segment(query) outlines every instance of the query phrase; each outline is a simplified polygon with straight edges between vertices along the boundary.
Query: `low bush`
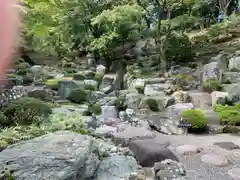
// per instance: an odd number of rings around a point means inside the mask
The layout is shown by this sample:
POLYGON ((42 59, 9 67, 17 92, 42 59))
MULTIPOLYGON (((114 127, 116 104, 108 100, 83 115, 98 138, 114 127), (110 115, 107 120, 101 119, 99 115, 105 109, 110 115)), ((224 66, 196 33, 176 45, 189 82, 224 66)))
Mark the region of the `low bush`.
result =
POLYGON ((95 86, 90 84, 85 84, 84 87, 85 90, 94 91, 96 90, 95 86))
POLYGON ((220 120, 220 124, 225 125, 230 125, 239 126, 240 124, 240 105, 238 104, 234 106, 231 106, 218 104, 214 107, 214 111, 218 113, 219 119, 220 120))
POLYGON ((97 115, 100 115, 102 111, 101 106, 102 105, 95 103, 97 104, 93 104, 89 105, 88 110, 90 113, 93 113, 97 115))
POLYGON ((180 115, 186 122, 191 124, 191 127, 188 128, 190 132, 201 132, 206 130, 208 122, 207 121, 207 120, 204 115, 200 110, 190 109, 192 110, 187 110, 183 111, 180 115))
POLYGON ((119 110, 117 111, 125 111, 127 108, 126 102, 124 98, 119 97, 114 101, 113 105, 119 110))
POLYGON ((21 75, 25 75, 29 72, 29 68, 31 67, 29 63, 23 62, 15 66, 16 74, 21 75))
POLYGON ((148 99, 147 98, 146 103, 149 109, 155 112, 158 112, 159 110, 159 108, 156 100, 152 99, 148 99))
POLYGON ((209 79, 205 82, 203 84, 203 91, 208 92, 210 93, 214 91, 218 91, 222 89, 221 83, 216 79, 212 78, 214 79, 209 79))
POLYGON ((88 96, 89 98, 87 91, 84 90, 80 88, 76 88, 78 89, 75 89, 69 94, 68 99, 72 102, 80 104, 88 100, 88 96))
POLYGON ((39 124, 39 118, 44 116, 45 117, 49 115, 52 112, 50 107, 45 103, 42 101, 38 99, 28 97, 25 97, 14 100, 8 107, 7 106, 4 110, 4 114, 7 118, 7 121, 1 125, 9 126, 12 125, 29 125, 35 123, 39 124))

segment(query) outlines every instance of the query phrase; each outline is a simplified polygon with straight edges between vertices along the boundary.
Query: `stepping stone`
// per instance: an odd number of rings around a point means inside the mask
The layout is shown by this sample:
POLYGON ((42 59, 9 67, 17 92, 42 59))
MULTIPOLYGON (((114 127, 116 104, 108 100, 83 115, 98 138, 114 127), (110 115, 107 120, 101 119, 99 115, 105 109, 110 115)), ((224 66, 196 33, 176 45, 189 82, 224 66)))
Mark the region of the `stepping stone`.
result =
POLYGON ((215 166, 227 166, 229 162, 228 163, 228 159, 224 156, 211 154, 205 154, 207 155, 203 155, 201 158, 202 161, 207 164, 215 166))
POLYGON ((223 149, 229 150, 230 151, 236 149, 240 149, 240 147, 234 143, 232 142, 217 142, 213 144, 216 145, 222 148, 223 149))
POLYGON ((235 180, 240 180, 240 168, 232 168, 234 169, 230 169, 228 172, 229 177, 230 176, 235 180))
POLYGON ((190 155, 199 153, 203 150, 202 149, 197 147, 193 145, 181 145, 183 146, 178 146, 176 149, 177 153, 181 154, 182 155, 190 155))
POLYGON ((137 160, 141 166, 146 167, 153 167, 156 162, 160 162, 166 159, 170 159, 176 161, 178 161, 178 158, 163 144, 161 144, 157 142, 153 139, 145 139, 141 140, 134 140, 130 141, 128 148, 133 152, 134 156, 137 160))

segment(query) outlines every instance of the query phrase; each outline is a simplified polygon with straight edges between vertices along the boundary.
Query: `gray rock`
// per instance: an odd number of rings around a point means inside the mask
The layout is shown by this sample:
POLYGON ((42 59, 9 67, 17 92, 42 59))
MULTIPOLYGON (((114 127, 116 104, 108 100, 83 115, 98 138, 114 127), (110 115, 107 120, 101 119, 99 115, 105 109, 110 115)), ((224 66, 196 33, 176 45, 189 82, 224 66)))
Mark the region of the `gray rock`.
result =
POLYGON ((191 155, 199 153, 203 150, 202 149, 193 145, 180 145, 182 146, 178 146, 176 149, 177 153, 181 154, 182 155, 191 155))
POLYGON ((97 127, 94 133, 95 136, 100 137, 111 137, 112 134, 116 132, 117 132, 117 128, 116 127, 108 126, 102 126, 98 128, 97 127))
POLYGON ((234 143, 232 142, 215 142, 214 145, 216 145, 224 149, 232 151, 230 150, 239 149, 240 149, 240 147, 234 143))
POLYGON ((194 105, 191 103, 177 103, 177 104, 170 106, 166 108, 166 112, 171 113, 173 114, 171 115, 179 115, 182 111, 192 109, 194 109, 194 105))
POLYGON ((224 105, 227 104, 229 95, 228 92, 215 91, 211 93, 212 104, 213 108, 216 104, 220 104, 224 105))
POLYGON ((220 68, 220 64, 217 62, 213 62, 209 63, 203 66, 202 79, 203 82, 207 81, 209 79, 214 79, 212 78, 219 80, 221 83, 222 79, 222 69, 220 68))
POLYGON ((93 80, 84 80, 84 84, 87 85, 91 85, 96 88, 94 89, 96 90, 98 85, 97 81, 93 80))
POLYGON ((240 100, 240 84, 236 83, 234 84, 224 84, 223 87, 223 91, 226 91, 228 94, 229 100, 233 101, 231 102, 236 102, 240 100))
POLYGON ((170 85, 171 84, 167 84, 163 83, 161 84, 148 84, 145 86, 144 93, 147 96, 162 96, 160 95, 164 96, 164 90, 168 89, 170 85))
POLYGON ((113 118, 117 118, 118 113, 115 106, 104 106, 100 107, 102 108, 102 113, 99 117, 99 119, 106 119, 113 118))
POLYGON ((199 108, 207 108, 212 105, 212 101, 211 96, 209 93, 205 92, 189 92, 189 94, 191 98, 192 104, 193 102, 194 107, 199 108))
POLYGON ((230 169, 228 172, 228 175, 234 179, 235 180, 240 180, 240 168, 232 168, 234 169, 230 169))
POLYGON ((230 59, 229 60, 228 68, 231 70, 240 70, 240 57, 234 57, 230 59))
POLYGON ((127 107, 135 110, 138 109, 139 104, 141 101, 142 97, 143 96, 137 93, 133 93, 131 92, 127 94, 126 95, 126 104, 129 106, 127 107))
POLYGON ((82 81, 73 81, 69 80, 71 81, 60 81, 59 83, 59 87, 58 92, 61 99, 65 99, 69 96, 72 91, 73 90, 79 87, 83 87, 82 88, 84 87, 84 82, 82 81))
POLYGON ((153 139, 144 139, 140 140, 131 140, 128 147, 134 154, 134 155, 141 166, 146 167, 150 167, 154 166, 154 163, 159 162, 160 162, 166 159, 170 159, 178 161, 178 158, 167 148, 162 144, 160 144, 153 139))
POLYGON ((133 157, 129 156, 114 156, 106 158, 102 161, 101 162, 97 171, 97 176, 96 180, 120 180, 125 177, 130 173, 136 171, 138 167, 136 160, 133 157))
POLYGON ((240 82, 240 72, 224 72, 223 77, 223 83, 226 82, 230 81, 228 82, 232 83, 236 83, 240 82))
POLYGON ((56 133, 50 134, 37 138, 16 144, 11 146, 4 150, 0 154, 0 165, 1 169, 7 168, 14 171, 14 176, 16 180, 24 180, 22 179, 31 180, 36 179, 34 180, 46 179, 51 180, 62 179, 83 179, 93 177, 97 168, 97 167, 100 162, 96 153, 96 149, 97 150, 92 137, 88 136, 81 135, 77 133, 69 132, 65 131, 61 131, 56 133))
POLYGON ((155 163, 154 168, 155 180, 187 180, 186 172, 184 166, 180 163, 176 161, 170 159, 166 159, 166 160, 159 162, 155 163))
POLYGON ((127 121, 128 120, 128 116, 126 112, 127 111, 120 111, 119 113, 119 117, 121 121, 127 121))
POLYGON ((145 127, 139 127, 127 126, 126 128, 119 132, 113 133, 112 135, 112 139, 115 144, 118 145, 120 144, 124 146, 127 146, 130 140, 139 139, 150 139, 155 137, 155 134, 151 131, 145 127))
POLYGON ((201 158, 202 161, 207 164, 215 166, 227 166, 229 164, 228 160, 225 156, 221 155, 211 154, 205 154, 207 155, 203 155, 201 158))

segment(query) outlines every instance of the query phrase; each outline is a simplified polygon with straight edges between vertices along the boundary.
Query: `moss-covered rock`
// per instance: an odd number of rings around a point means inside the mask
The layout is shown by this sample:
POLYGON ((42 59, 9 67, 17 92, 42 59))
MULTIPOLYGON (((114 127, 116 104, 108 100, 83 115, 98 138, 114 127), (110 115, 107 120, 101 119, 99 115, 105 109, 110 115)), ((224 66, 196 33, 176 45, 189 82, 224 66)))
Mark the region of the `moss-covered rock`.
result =
POLYGON ((192 110, 187 110, 183 111, 180 115, 183 119, 186 122, 191 124, 191 127, 189 128, 190 132, 198 132, 205 131, 207 127, 208 122, 207 121, 207 120, 204 115, 200 110, 190 109, 192 110))

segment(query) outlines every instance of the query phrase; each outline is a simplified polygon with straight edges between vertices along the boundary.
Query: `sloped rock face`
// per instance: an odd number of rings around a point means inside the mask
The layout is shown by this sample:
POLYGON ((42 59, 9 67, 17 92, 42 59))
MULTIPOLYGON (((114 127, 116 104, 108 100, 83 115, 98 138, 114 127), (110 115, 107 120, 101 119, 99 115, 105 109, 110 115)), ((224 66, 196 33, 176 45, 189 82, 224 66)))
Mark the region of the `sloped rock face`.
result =
MULTIPOLYGON (((120 154, 108 154, 108 157, 101 157, 99 151, 100 143, 92 138, 93 137, 66 131, 60 131, 55 133, 47 135, 27 141, 19 143, 9 147, 0 153, 0 169, 4 170, 6 168, 14 172, 13 175, 16 180, 38 180, 42 179, 55 180, 57 179, 62 180, 68 180, 66 179, 77 180, 94 179, 96 180, 107 177, 113 180, 119 180, 137 169, 137 162, 133 157, 120 154), (116 167, 111 164, 115 163, 116 167)), ((110 149, 113 147, 109 146, 104 149, 110 149)))

